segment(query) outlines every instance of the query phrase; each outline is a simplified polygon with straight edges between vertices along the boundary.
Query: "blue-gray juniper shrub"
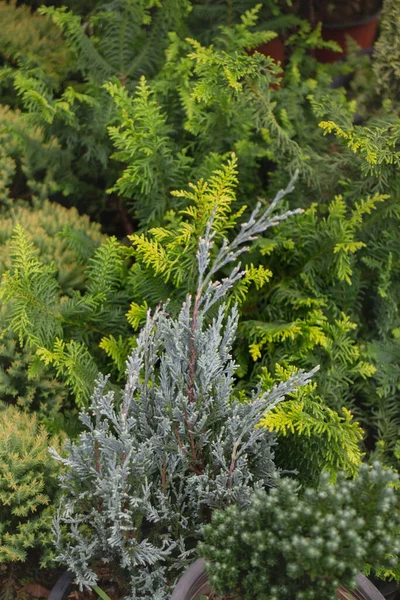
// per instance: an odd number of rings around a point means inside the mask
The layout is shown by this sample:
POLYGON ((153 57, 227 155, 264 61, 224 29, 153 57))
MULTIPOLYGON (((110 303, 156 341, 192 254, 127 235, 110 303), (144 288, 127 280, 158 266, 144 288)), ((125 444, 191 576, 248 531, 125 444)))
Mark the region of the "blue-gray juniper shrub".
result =
POLYGON ((234 396, 234 375, 236 366, 231 354, 239 314, 234 307, 228 311, 224 301, 233 284, 244 275, 237 260, 249 241, 294 213, 272 214, 279 200, 293 189, 293 180, 286 190, 282 190, 264 213, 258 205, 232 242, 224 241, 217 252, 212 242, 216 232, 211 219, 198 248, 198 287, 194 298, 188 296, 177 318, 168 315, 168 306, 160 306, 147 320, 137 339, 136 346, 127 362, 127 382, 121 399, 106 389, 107 377, 100 377, 89 409, 80 415, 86 430, 75 443, 68 442, 68 458, 56 457, 68 467, 60 479, 64 495, 55 524, 58 559, 72 570, 80 586, 93 586, 97 580, 96 570, 105 562, 117 580, 126 582, 120 596, 150 600, 166 600, 177 578, 192 559, 204 524, 209 522, 212 510, 234 503, 241 507, 247 506, 252 490, 268 486, 276 472, 273 449, 275 442, 274 434, 256 426, 262 416, 298 386, 306 384, 312 373, 299 373, 265 393, 258 386, 246 401, 234 396), (235 263, 231 273, 219 282, 213 280, 216 273, 231 263, 235 263))
POLYGON ((318 489, 308 488, 301 491, 298 482, 287 477, 280 480, 277 486, 268 493, 260 489, 253 494, 250 505, 243 511, 239 506, 231 506, 224 510, 214 512, 211 523, 204 527, 205 542, 199 545, 200 554, 205 558, 211 584, 216 593, 244 600, 294 600, 335 599, 340 585, 353 590, 357 573, 370 565, 385 572, 399 567, 400 539, 400 513, 398 509, 398 496, 394 484, 399 476, 390 470, 384 470, 378 462, 371 466, 362 465, 356 478, 349 481, 343 473, 339 474, 335 483, 330 482, 328 473, 322 473, 318 489))

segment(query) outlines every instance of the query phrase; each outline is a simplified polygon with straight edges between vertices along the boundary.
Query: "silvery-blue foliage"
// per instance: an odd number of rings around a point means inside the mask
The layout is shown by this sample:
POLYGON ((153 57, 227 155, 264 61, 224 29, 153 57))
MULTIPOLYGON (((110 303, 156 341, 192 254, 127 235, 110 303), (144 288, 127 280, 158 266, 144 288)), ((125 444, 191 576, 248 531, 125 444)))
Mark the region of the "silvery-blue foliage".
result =
MULTIPOLYGON (((222 246, 213 262, 210 257, 214 234, 211 220, 204 239, 200 239, 198 252, 199 282, 196 298, 187 297, 177 318, 171 318, 165 305, 150 315, 137 340, 137 345, 127 362, 127 382, 121 399, 105 389, 107 378, 100 377, 93 395, 90 410, 81 414, 86 430, 75 443, 68 442, 68 458, 57 457, 67 468, 60 479, 64 494, 54 526, 59 559, 72 570, 81 585, 91 586, 97 582, 96 569, 103 561, 125 580, 127 599, 166 600, 175 581, 192 557, 204 523, 209 521, 211 510, 234 502, 246 506, 252 490, 270 485, 275 469, 273 457, 274 435, 255 426, 265 412, 273 407, 297 386, 306 384, 311 374, 300 373, 266 393, 257 388, 246 401, 236 399, 234 391, 235 364, 231 354, 239 314, 234 307, 229 314, 220 302, 242 273, 238 264, 222 282, 212 282, 212 276, 225 264, 236 261, 245 244, 282 219, 262 213, 258 207, 233 241, 222 246), (211 306, 218 306, 214 318, 207 320, 206 315, 211 306)), ((278 197, 292 189, 292 183, 278 197)))

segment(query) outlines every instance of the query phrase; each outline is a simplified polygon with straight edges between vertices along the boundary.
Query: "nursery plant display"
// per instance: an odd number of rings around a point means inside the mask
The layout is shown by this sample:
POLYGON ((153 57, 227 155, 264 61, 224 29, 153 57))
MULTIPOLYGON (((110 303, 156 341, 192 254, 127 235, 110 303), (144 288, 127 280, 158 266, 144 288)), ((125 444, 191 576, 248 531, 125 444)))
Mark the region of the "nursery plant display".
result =
MULTIPOLYGON (((73 293, 67 303, 57 280, 44 263, 38 261, 24 234, 20 230, 15 233, 13 267, 3 279, 2 290, 10 326, 36 354, 37 368, 44 364, 53 366, 59 378, 66 383, 79 405, 85 405, 97 374, 105 366, 108 354, 113 364, 111 381, 115 384, 123 377, 127 357, 136 343, 136 335, 130 329, 130 325, 137 329, 145 320, 149 305, 171 298, 168 310, 175 315, 185 295, 196 290, 197 240, 205 235, 211 217, 217 234, 214 240, 218 248, 237 222, 244 209, 232 214, 237 183, 236 159, 234 155, 229 162, 205 181, 192 185, 192 192, 178 191, 176 197, 186 197, 193 202, 183 214, 188 219, 171 218, 171 227, 152 229, 154 240, 148 240, 144 234, 131 236, 133 248, 129 249, 108 238, 94 253, 89 265, 84 290, 73 293), (135 298, 139 289, 142 303, 128 303, 129 296, 135 298), (127 260, 132 253, 136 260, 131 270, 127 269, 127 260), (39 337, 36 324, 43 318, 43 331, 39 337)), ((358 444, 362 437, 361 431, 349 412, 329 410, 321 398, 316 398, 313 386, 299 401, 294 411, 295 399, 288 406, 289 414, 276 416, 272 427, 284 438, 291 430, 302 436, 300 444, 304 477, 309 480, 318 475, 322 467, 334 474, 340 468, 352 473, 362 459, 358 444), (316 445, 314 449, 306 442, 310 435, 316 445)), ((243 303, 251 286, 261 287, 271 278, 271 272, 263 267, 255 268, 250 262, 243 277, 234 284, 230 301, 243 303)), ((290 469, 295 466, 287 461, 291 453, 283 452, 282 465, 290 469)), ((266 391, 273 382, 264 370, 263 384, 266 391)), ((297 368, 288 364, 287 376, 297 368)), ((277 219, 280 224, 278 230, 286 220, 277 219)), ((317 366, 318 362, 314 361, 310 368, 317 366)), ((301 469, 297 459, 296 468, 301 469)), ((291 219, 300 211, 296 210, 291 219)))
MULTIPOLYGON (((73 568, 81 584, 105 583, 109 596, 167 597, 193 555, 214 509, 236 503, 244 510, 256 488, 270 488, 280 468, 300 483, 293 502, 302 506, 304 488, 317 488, 322 471, 339 494, 357 476, 361 462, 371 463, 377 458, 398 470, 400 453, 399 364, 399 118, 396 36, 400 6, 397 0, 384 0, 376 53, 360 57, 355 46, 342 62, 320 64, 318 52, 339 50, 337 44, 325 40, 329 14, 350 14, 359 20, 379 7, 372 2, 325 3, 242 0, 129 0, 45 2, 0 2, 0 146, 0 424, 10 414, 33 419, 51 435, 67 430, 70 451, 62 481, 65 495, 57 522, 57 544, 62 566, 73 568), (242 245, 243 267, 233 271, 241 236, 259 220, 266 226, 242 245), (280 192, 294 176, 298 181, 290 194, 280 192), (267 50, 279 42, 284 61, 267 50), (209 261, 198 285, 198 270, 208 255, 209 261)), ((24 585, 39 564, 40 546, 28 550, 22 567, 6 566, 15 584, 5 600, 31 600, 33 590, 24 585)), ((49 570, 35 579, 49 589, 60 573, 49 570)), ((379 576, 399 578, 400 569, 380 569, 379 576)), ((48 533, 42 535, 44 553, 53 551, 48 533)), ((56 496, 49 479, 49 502, 56 496)), ((372 505, 378 520, 382 506, 372 505)), ((382 472, 371 470, 381 482, 382 472)))

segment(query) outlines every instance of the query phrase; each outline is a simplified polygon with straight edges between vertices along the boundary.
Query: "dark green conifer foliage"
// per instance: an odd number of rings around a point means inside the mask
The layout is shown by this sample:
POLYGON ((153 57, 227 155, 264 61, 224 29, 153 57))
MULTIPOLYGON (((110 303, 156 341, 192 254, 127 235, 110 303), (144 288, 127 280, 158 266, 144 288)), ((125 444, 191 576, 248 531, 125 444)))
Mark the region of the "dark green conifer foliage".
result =
POLYGON ((62 89, 56 94, 45 68, 34 68, 29 62, 20 64, 17 68, 3 68, 0 78, 12 82, 20 102, 28 115, 30 124, 40 129, 46 140, 56 139, 62 148, 61 158, 65 167, 58 172, 58 182, 63 193, 81 202, 87 211, 99 213, 104 207, 106 189, 114 182, 116 175, 109 161, 111 146, 107 134, 107 125, 112 124, 114 109, 110 97, 102 87, 103 82, 112 79, 118 79, 130 89, 134 87, 142 74, 152 75, 162 63, 167 42, 167 34, 170 29, 181 32, 190 6, 189 0, 169 0, 161 4, 148 0, 116 0, 98 7, 83 25, 79 16, 73 14, 65 8, 45 7, 39 11, 55 24, 62 33, 69 50, 74 58, 71 66, 81 81, 64 81, 62 89))
POLYGON ((278 480, 276 488, 267 493, 262 490, 254 494, 249 508, 244 511, 235 506, 214 513, 211 524, 205 526, 205 541, 198 550, 207 560, 209 576, 213 589, 219 594, 232 594, 232 597, 247 600, 307 600, 335 598, 340 584, 352 590, 356 585, 355 576, 370 565, 390 569, 398 567, 400 517, 397 494, 393 486, 398 480, 398 475, 374 462, 372 467, 363 464, 356 479, 349 481, 341 473, 333 485, 327 476, 322 474, 318 488, 301 489, 296 481, 289 479, 278 480))
POLYGON ((373 69, 377 79, 378 91, 382 96, 391 100, 396 103, 398 102, 400 89, 400 43, 399 39, 400 27, 400 5, 399 0, 384 0, 380 21, 380 33, 379 38, 374 47, 374 54, 373 69))

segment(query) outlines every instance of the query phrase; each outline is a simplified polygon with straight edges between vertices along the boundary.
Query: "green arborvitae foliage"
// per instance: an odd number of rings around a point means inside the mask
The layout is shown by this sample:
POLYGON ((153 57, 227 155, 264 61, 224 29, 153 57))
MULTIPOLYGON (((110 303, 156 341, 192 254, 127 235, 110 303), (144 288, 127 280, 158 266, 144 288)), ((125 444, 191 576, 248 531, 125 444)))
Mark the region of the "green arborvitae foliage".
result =
POLYGON ((58 466, 49 454, 49 444, 62 452, 62 440, 58 437, 49 438, 43 426, 39 426, 35 415, 23 413, 13 406, 0 413, 0 564, 25 561, 32 548, 40 552, 41 565, 45 566, 55 557, 51 546, 52 532, 52 523, 55 512, 53 503, 57 495, 57 476, 59 472, 58 466))
POLYGON ((106 88, 114 99, 119 114, 124 116, 122 125, 109 127, 109 135, 117 150, 112 157, 129 165, 110 191, 134 201, 137 217, 143 225, 150 225, 154 220, 157 224, 162 220, 167 208, 171 190, 185 184, 190 160, 173 141, 171 128, 166 124, 166 119, 157 103, 152 97, 151 91, 143 76, 132 99, 123 86, 109 83, 106 88))
POLYGON ((1 289, 3 308, 3 320, 9 333, 29 352, 35 357, 31 365, 32 378, 42 373, 44 366, 52 367, 49 371, 65 382, 79 405, 88 398, 100 366, 105 366, 106 355, 98 349, 99 342, 106 334, 127 332, 128 326, 125 315, 129 307, 126 291, 123 286, 124 276, 124 247, 114 238, 106 238, 100 234, 98 225, 91 224, 88 217, 80 217, 75 209, 68 210, 46 202, 42 210, 27 211, 22 209, 12 212, 10 218, 4 220, 3 234, 7 242, 3 260, 9 268, 3 275, 1 289))
POLYGON ((277 487, 269 492, 259 491, 255 493, 248 509, 244 511, 236 506, 214 513, 211 524, 205 527, 205 540, 198 551, 206 558, 211 585, 218 594, 230 594, 244 600, 311 600, 319 598, 334 598, 340 584, 351 589, 356 586, 355 575, 369 565, 392 567, 398 565, 400 516, 397 494, 393 486, 399 477, 391 471, 382 469, 378 462, 371 467, 362 465, 357 479, 350 481, 340 474, 335 484, 329 483, 329 476, 322 476, 318 488, 300 489, 296 481, 289 479, 277 480, 277 487))
MULTIPOLYGON (((54 278, 64 300, 85 289, 86 277, 84 265, 104 239, 98 225, 90 223, 88 217, 81 217, 75 209, 66 209, 56 204, 45 202, 40 207, 28 208, 21 204, 4 213, 0 222, 0 273, 2 274, 11 266, 12 260, 13 234, 17 225, 24 230, 24 239, 35 245, 31 260, 39 260, 53 270, 54 278)), ((2 406, 12 403, 22 408, 37 411, 40 420, 51 428, 56 420, 59 411, 71 404, 71 398, 67 404, 67 389, 57 378, 54 369, 48 369, 39 364, 35 348, 26 346, 19 341, 15 330, 4 331, 8 317, 9 303, 3 303, 0 312, 0 320, 3 331, 0 343, 0 390, 2 406)), ((38 327, 38 322, 34 321, 33 328, 38 327)), ((20 256, 22 263, 25 258, 20 256)))
MULTIPOLYGON (((363 432, 358 423, 354 422, 352 414, 345 408, 338 413, 327 407, 319 396, 315 392, 317 387, 316 383, 310 383, 290 394, 287 401, 280 404, 262 418, 258 426, 266 428, 277 433, 278 445, 276 453, 278 464, 284 468, 297 471, 297 478, 301 481, 313 481, 317 482, 322 471, 328 472, 334 481, 338 472, 345 472, 347 476, 355 476, 358 472, 362 457, 360 446, 363 436, 363 432)), ((279 380, 284 380, 290 375, 277 364, 276 369, 279 380)), ((264 385, 271 386, 271 380, 267 373, 264 385)))
POLYGON ((53 194, 65 189, 64 184, 66 178, 65 174, 70 167, 70 160, 68 154, 63 151, 55 138, 45 139, 45 135, 38 127, 28 124, 19 109, 11 110, 9 106, 0 105, 0 136, 1 146, 0 150, 1 170, 1 191, 0 200, 1 204, 9 207, 20 197, 44 200, 53 194))
POLYGON ((375 368, 368 359, 364 348, 357 338, 363 324, 361 310, 365 284, 362 280, 357 260, 361 261, 361 252, 368 254, 369 250, 364 241, 363 231, 374 214, 384 206, 385 196, 377 195, 357 202, 350 212, 343 197, 337 197, 327 205, 319 207, 313 205, 296 218, 295 227, 289 228, 283 224, 273 239, 262 240, 258 245, 258 250, 264 259, 255 259, 273 272, 270 283, 263 287, 264 294, 249 294, 244 307, 248 320, 243 322, 243 333, 250 343, 249 349, 253 358, 273 373, 275 363, 297 366, 321 364, 321 377, 318 382, 318 393, 333 409, 340 410, 342 406, 355 409, 353 384, 358 384, 374 374, 375 368))
POLYGON ((183 31, 185 17, 190 9, 190 3, 186 0, 167 0, 161 4, 154 0, 114 0, 100 6, 88 19, 88 33, 81 28, 81 19, 64 7, 60 9, 52 7, 42 8, 40 12, 50 17, 62 32, 75 55, 79 71, 93 83, 101 83, 115 77, 126 84, 137 81, 141 75, 153 73, 163 61, 163 52, 167 43, 167 35, 170 30, 183 31))

